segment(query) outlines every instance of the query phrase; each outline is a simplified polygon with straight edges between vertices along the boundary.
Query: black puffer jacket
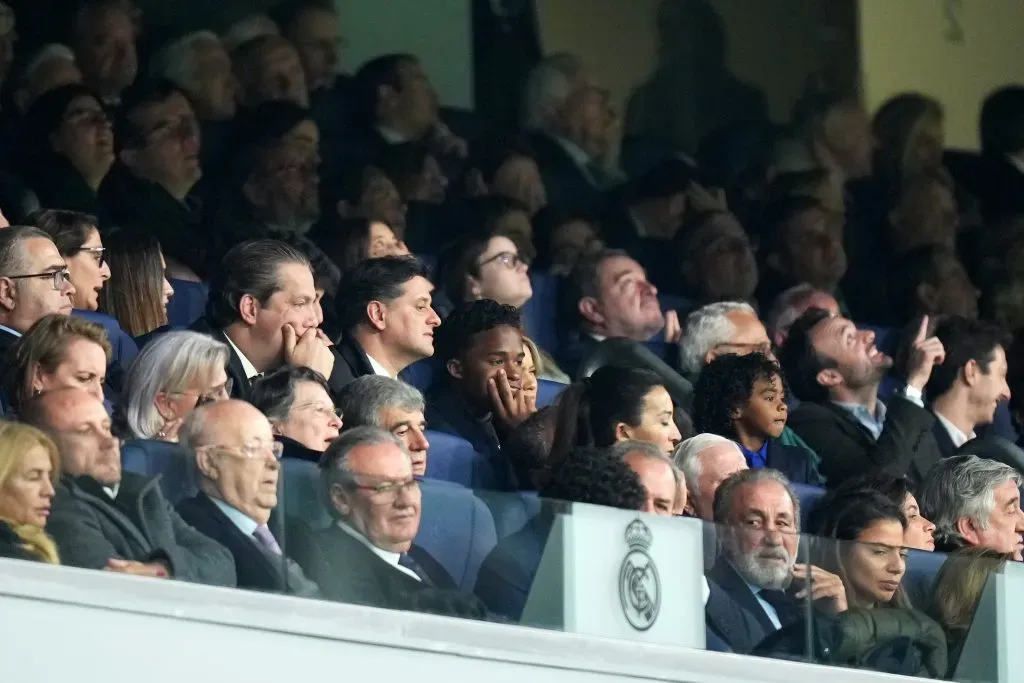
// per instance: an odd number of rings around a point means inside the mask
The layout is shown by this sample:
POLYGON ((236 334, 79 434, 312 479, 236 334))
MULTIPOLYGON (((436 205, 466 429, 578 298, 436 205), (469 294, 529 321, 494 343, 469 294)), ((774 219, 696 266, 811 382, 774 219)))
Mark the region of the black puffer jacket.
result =
POLYGON ((40 561, 40 557, 30 551, 25 545, 21 538, 16 534, 11 526, 0 520, 0 557, 36 561, 40 561))
POLYGON ((802 620, 776 632, 760 643, 751 654, 782 659, 792 659, 836 666, 869 669, 886 673, 929 678, 943 678, 947 670, 947 639, 940 625, 920 612, 910 609, 876 608, 872 609, 851 609, 838 615, 815 613, 812 623, 802 620), (808 652, 808 640, 812 645, 813 651, 808 652))

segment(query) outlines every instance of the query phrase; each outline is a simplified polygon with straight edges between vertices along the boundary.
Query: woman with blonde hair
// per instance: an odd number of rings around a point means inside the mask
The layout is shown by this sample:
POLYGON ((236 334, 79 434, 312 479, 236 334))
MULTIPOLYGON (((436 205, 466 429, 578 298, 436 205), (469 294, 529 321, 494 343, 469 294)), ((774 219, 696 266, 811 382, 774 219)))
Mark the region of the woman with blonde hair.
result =
POLYGON ((36 428, 20 423, 0 421, 0 557, 5 557, 59 564, 56 544, 44 531, 54 495, 54 487, 59 477, 60 465, 57 447, 51 439, 36 428))
POLYGON ((81 388, 103 402, 107 367, 111 357, 111 347, 104 329, 99 325, 77 317, 54 314, 42 317, 16 342, 9 353, 0 383, 14 411, 18 412, 31 397, 47 391, 72 387, 81 388))

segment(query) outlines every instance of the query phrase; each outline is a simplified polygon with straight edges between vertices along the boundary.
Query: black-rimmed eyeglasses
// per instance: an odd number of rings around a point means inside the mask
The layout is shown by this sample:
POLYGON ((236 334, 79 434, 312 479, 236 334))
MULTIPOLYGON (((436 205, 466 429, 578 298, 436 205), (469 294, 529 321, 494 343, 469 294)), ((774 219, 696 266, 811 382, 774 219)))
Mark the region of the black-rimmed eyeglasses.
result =
POLYGON ((59 270, 53 271, 48 271, 40 273, 11 276, 5 276, 12 280, 25 279, 46 278, 48 277, 52 279, 53 290, 61 291, 66 284, 70 283, 71 278, 69 269, 65 267, 59 270))
POLYGON ((492 262, 497 262, 509 269, 513 270, 521 264, 529 265, 528 261, 517 253, 505 251, 498 254, 479 263, 476 268, 480 269, 492 262))

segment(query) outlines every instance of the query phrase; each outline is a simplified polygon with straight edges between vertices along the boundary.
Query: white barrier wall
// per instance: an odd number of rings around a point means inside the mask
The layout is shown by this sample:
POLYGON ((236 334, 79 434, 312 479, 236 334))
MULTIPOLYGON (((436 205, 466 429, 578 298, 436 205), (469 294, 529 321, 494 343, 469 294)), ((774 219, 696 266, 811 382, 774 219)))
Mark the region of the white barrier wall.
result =
POLYGON ((335 604, 5 560, 0 560, 0 679, 5 683, 53 683, 70 681, 116 683, 202 683, 207 682, 283 683, 297 680, 394 681, 417 683, 483 681, 490 683, 601 683, 605 681, 685 681, 693 683, 821 683, 862 683, 907 680, 884 675, 696 651, 335 604))

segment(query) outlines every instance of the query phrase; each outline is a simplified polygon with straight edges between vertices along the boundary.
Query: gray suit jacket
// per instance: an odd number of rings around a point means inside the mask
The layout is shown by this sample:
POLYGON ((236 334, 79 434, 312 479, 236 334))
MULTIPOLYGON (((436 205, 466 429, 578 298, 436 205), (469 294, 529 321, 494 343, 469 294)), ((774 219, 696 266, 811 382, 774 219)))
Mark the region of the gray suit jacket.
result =
POLYGON ((95 480, 88 477, 63 476, 57 488, 46 530, 56 540, 63 565, 102 570, 110 557, 145 562, 161 560, 168 564, 174 578, 191 582, 232 587, 236 585, 234 560, 227 549, 186 524, 160 492, 159 478, 151 479, 125 471, 122 478, 116 500, 112 500, 95 480))

